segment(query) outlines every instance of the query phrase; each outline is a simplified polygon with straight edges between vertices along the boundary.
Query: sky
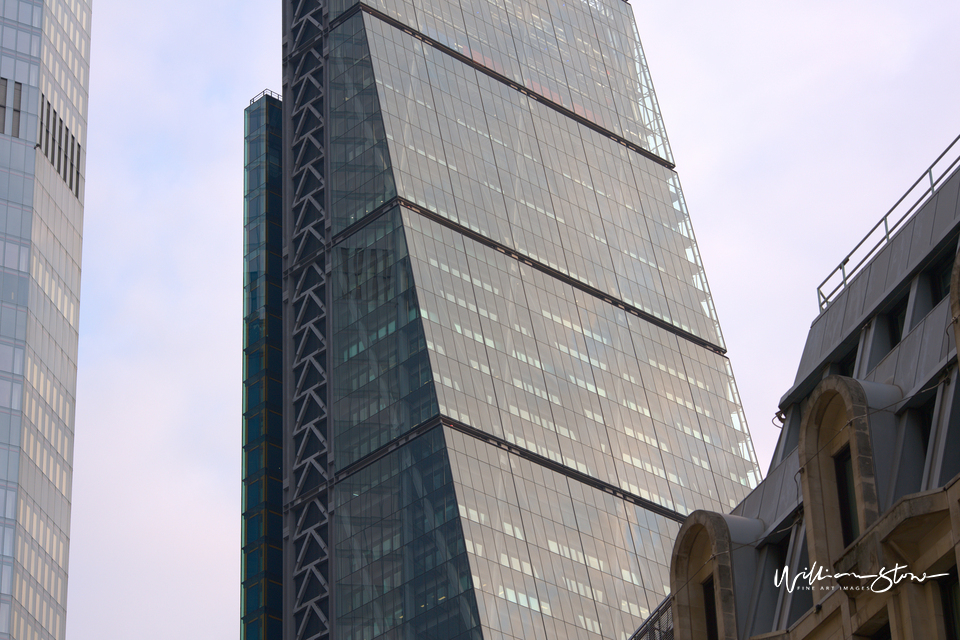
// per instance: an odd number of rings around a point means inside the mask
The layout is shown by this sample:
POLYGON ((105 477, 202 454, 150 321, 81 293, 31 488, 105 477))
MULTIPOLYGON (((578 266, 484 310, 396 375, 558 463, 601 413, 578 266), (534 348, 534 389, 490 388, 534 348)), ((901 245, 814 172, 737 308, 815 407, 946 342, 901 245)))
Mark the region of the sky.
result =
MULTIPOLYGON (((68 640, 204 640, 239 636, 240 459, 243 109, 262 89, 280 90, 280 0, 168 0, 162 3, 94 0, 92 55, 67 631, 68 640)), ((633 7, 761 467, 765 473, 779 432, 771 421, 780 398, 792 385, 808 328, 817 314, 816 287, 960 132, 959 3, 943 1, 817 0, 790 3, 633 0, 633 7)))

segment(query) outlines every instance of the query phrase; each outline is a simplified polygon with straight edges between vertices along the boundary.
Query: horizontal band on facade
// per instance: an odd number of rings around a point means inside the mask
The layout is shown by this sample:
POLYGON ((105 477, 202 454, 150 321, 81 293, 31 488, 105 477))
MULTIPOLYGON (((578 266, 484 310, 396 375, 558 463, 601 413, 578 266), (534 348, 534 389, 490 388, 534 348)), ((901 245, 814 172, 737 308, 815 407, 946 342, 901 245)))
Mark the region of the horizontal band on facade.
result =
POLYGON ((592 121, 499 73, 479 63, 455 50, 395 19, 365 4, 358 3, 332 21, 328 29, 329 32, 361 10, 383 22, 412 36, 425 44, 455 58, 462 63, 513 89, 534 100, 614 141, 654 162, 671 170, 675 169, 676 165, 592 121))
POLYGON ((334 486, 347 478, 435 428, 444 426, 517 456, 576 481, 640 507, 648 511, 682 524, 687 518, 676 511, 627 491, 529 450, 518 446, 498 437, 445 416, 438 416, 425 422, 335 474, 330 486, 334 486))
MULTIPOLYGON (((444 217, 429 211, 399 196, 385 203, 363 218, 335 236, 331 243, 331 249, 344 239, 378 218, 394 206, 398 205, 455 231, 473 240, 567 284, 591 296, 616 307, 698 346, 705 348, 724 357, 726 349, 636 307, 614 297, 600 290, 501 244, 481 234, 460 225, 444 217)), ((290 266, 290 271, 301 269, 303 265, 290 266)))

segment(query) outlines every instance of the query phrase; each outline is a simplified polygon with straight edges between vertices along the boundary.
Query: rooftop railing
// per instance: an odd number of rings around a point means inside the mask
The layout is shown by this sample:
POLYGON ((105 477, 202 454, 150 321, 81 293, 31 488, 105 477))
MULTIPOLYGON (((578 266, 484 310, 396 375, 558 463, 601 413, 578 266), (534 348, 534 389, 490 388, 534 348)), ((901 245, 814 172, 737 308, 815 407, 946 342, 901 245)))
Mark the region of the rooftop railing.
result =
POLYGON ((265 96, 269 96, 282 101, 282 96, 278 93, 269 89, 265 89, 249 101, 251 105, 258 101, 260 99, 265 96))
POLYGON ((960 160, 960 135, 951 143, 896 203, 853 249, 817 288, 819 310, 823 312, 836 297, 859 272, 866 263, 889 241, 892 236, 929 198, 937 190, 944 179, 949 175, 960 160))

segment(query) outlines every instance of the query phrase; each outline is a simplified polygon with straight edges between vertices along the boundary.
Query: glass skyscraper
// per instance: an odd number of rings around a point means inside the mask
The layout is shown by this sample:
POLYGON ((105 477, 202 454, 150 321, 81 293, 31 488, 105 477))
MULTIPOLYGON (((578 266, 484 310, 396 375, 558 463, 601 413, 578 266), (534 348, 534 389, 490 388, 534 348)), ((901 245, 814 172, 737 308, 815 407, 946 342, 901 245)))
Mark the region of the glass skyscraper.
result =
POLYGON ((91 12, 88 0, 1 0, 0 5, 0 267, 0 551, 0 639, 61 640, 65 630, 79 312, 80 272, 86 149, 91 12))
POLYGON ((244 344, 243 444, 242 587, 244 595, 243 626, 257 632, 246 637, 279 638, 282 616, 282 486, 283 482, 282 465, 283 430, 282 290, 282 106, 278 95, 264 92, 252 100, 245 113, 244 318, 243 326, 244 344))
MULTIPOLYGON (((366 640, 377 638, 627 638, 669 590, 669 556, 680 521, 694 509, 728 510, 758 482, 756 461, 630 6, 614 0, 285 0, 282 187, 283 449, 283 490, 272 510, 282 513, 283 553, 281 574, 283 638, 366 640)), ((253 578, 244 583, 244 638, 275 638, 261 615, 267 601, 253 578)), ((247 484, 245 515, 259 497, 247 484)), ((259 566, 245 546, 245 566, 259 566)))

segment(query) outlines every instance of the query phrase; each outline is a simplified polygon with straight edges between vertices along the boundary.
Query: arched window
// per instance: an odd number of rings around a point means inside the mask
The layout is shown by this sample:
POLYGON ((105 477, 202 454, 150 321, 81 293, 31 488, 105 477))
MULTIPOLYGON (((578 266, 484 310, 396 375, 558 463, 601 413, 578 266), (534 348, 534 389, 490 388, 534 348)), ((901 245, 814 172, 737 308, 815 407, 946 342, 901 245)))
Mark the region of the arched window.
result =
POLYGON ((695 510, 686 520, 679 533, 674 547, 671 564, 671 589, 673 596, 675 640, 736 640, 738 636, 737 596, 734 586, 734 562, 739 561, 745 563, 739 575, 754 576, 756 551, 753 545, 762 533, 764 525, 758 520, 695 510))
POLYGON ((896 418, 889 410, 902 396, 898 387, 860 381, 840 376, 828 376, 816 387, 807 400, 801 425, 798 450, 803 482, 804 510, 808 522, 807 537, 810 561, 831 568, 847 547, 878 519, 880 490, 876 476, 870 428, 895 428, 896 418))

